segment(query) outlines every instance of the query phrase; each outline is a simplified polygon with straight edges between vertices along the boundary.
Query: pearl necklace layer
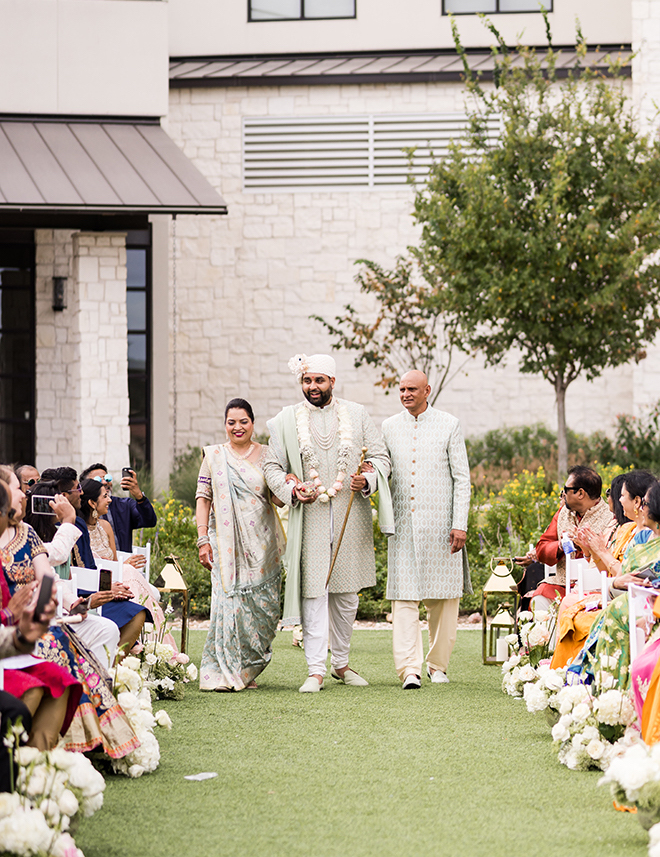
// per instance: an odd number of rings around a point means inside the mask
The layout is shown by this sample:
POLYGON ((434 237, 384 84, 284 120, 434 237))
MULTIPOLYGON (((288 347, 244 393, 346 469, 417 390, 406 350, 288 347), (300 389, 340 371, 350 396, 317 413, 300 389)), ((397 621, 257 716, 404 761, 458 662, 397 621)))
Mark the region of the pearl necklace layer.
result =
POLYGON ((309 475, 317 489, 317 499, 325 504, 341 490, 348 466, 349 459, 353 446, 353 437, 350 416, 346 404, 336 404, 336 418, 330 431, 326 436, 319 433, 311 424, 311 410, 305 405, 297 410, 296 415, 297 431, 301 455, 309 470, 309 475), (339 447, 337 457, 337 474, 332 485, 327 488, 322 484, 319 473, 320 462, 314 448, 312 434, 319 447, 325 450, 330 449, 334 442, 338 430, 339 436, 339 447))
POLYGON ((230 443, 228 441, 225 446, 235 459, 240 460, 244 460, 248 458, 252 453, 254 449, 254 443, 251 443, 247 451, 244 455, 240 455, 234 451, 230 443))

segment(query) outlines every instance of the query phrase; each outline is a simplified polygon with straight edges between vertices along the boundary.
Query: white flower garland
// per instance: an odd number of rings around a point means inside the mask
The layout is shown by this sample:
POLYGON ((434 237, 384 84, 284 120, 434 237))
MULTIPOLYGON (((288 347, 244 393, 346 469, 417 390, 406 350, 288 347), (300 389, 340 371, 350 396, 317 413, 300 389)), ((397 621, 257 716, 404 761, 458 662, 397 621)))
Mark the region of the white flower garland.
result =
POLYGON ((301 455, 305 463, 309 468, 309 474, 317 490, 317 498, 321 503, 326 503, 342 489, 348 466, 349 459, 353 446, 353 435, 349 412, 345 404, 337 404, 339 442, 337 465, 338 471, 332 486, 327 488, 323 485, 319 475, 320 462, 314 449, 310 427, 310 410, 304 406, 298 409, 296 413, 297 430, 301 455))

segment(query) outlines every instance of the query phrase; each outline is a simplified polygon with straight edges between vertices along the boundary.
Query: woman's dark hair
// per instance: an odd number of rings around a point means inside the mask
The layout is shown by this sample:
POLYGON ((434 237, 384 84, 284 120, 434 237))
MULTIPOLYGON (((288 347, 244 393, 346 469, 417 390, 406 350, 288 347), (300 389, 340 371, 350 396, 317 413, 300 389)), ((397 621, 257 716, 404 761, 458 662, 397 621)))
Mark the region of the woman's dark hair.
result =
POLYGON ((52 541, 56 532, 56 517, 52 515, 32 514, 32 503, 31 499, 32 495, 39 495, 53 497, 60 492, 56 481, 48 480, 41 480, 32 486, 26 494, 27 499, 26 510, 24 521, 33 527, 33 528, 42 541, 47 543, 52 541))
POLYGON ((621 525, 630 521, 630 519, 626 516, 620 501, 621 491, 625 482, 626 477, 623 473, 613 478, 611 483, 609 496, 612 501, 613 513, 619 525, 621 525))
POLYGON ((241 398, 234 398, 226 405, 225 412, 225 421, 226 421, 229 410, 234 409, 241 409, 245 411, 254 424, 254 414, 251 405, 245 400, 241 398))
POLYGON ((656 481, 649 487, 647 494, 648 501, 647 510, 647 516, 657 523, 660 523, 660 482, 656 481))
POLYGON ((624 474, 624 483, 627 493, 633 498, 638 497, 643 499, 647 492, 652 485, 657 482, 655 477, 649 470, 633 470, 624 474))
POLYGON ((93 479, 85 479, 81 484, 82 491, 81 500, 81 515, 88 524, 92 518, 93 509, 89 504, 91 501, 96 503, 106 487, 103 483, 93 479))

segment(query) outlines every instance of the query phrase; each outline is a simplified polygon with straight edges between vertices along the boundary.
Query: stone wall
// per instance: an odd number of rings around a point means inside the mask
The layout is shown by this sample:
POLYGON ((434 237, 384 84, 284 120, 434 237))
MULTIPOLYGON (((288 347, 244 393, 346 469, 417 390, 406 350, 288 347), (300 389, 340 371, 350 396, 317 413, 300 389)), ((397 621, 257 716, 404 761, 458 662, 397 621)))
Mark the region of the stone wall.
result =
POLYGON ((67 464, 79 470, 95 461, 104 461, 112 473, 128 462, 128 415, 126 288, 126 255, 124 234, 74 232, 62 230, 37 230, 36 237, 37 419, 36 426, 37 467, 41 468, 67 464), (57 312, 52 309, 52 276, 67 276, 67 308, 57 312))
MULTIPOLYGON (((332 319, 347 302, 367 310, 369 306, 354 284, 355 260, 367 257, 388 266, 417 237, 411 218, 412 194, 409 189, 315 193, 244 193, 241 187, 242 116, 313 116, 361 113, 436 113, 464 111, 463 93, 457 83, 408 85, 177 89, 172 91, 166 130, 228 202, 229 216, 213 218, 181 217, 177 219, 178 370, 177 447, 206 442, 223 434, 222 405, 235 394, 250 399, 256 413, 258 430, 264 430, 265 420, 300 395, 285 364, 295 352, 330 351, 330 339, 310 314, 332 319)), ((479 360, 469 360, 441 396, 438 405, 457 415, 470 436, 495 427, 542 421, 554 427, 556 419, 553 390, 546 381, 518 373, 514 354, 501 369, 484 369, 479 360)), ((606 372, 597 382, 574 382, 567 395, 568 425, 581 432, 611 428, 615 414, 634 408, 631 367, 606 372)), ((355 370, 351 353, 338 353, 337 393, 365 404, 378 422, 399 408, 398 399, 373 386, 377 376, 371 369, 355 370)))

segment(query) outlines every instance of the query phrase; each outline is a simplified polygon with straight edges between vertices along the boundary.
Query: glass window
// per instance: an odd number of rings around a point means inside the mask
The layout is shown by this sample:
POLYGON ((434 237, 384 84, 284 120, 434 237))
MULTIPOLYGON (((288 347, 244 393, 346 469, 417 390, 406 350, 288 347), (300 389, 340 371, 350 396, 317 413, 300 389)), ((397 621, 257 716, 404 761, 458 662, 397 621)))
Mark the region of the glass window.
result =
POLYGON ((127 322, 129 331, 137 331, 141 332, 146 331, 146 290, 128 290, 127 295, 127 322))
POLYGON ((0 462, 35 463, 35 428, 36 364, 34 271, 34 245, 32 232, 0 233, 0 462))
POLYGON ((451 13, 456 14, 495 13, 518 12, 539 12, 542 6, 548 11, 552 11, 553 4, 552 0, 443 0, 443 14, 451 13))
POLYGON ((354 18, 356 14, 356 0, 248 0, 248 21, 265 21, 288 20, 342 18, 354 18))
POLYGON ((150 464, 151 405, 150 400, 151 376, 151 327, 150 323, 151 271, 150 240, 148 232, 141 231, 127 234, 127 282, 128 372, 130 445, 130 464, 137 469, 150 464))

